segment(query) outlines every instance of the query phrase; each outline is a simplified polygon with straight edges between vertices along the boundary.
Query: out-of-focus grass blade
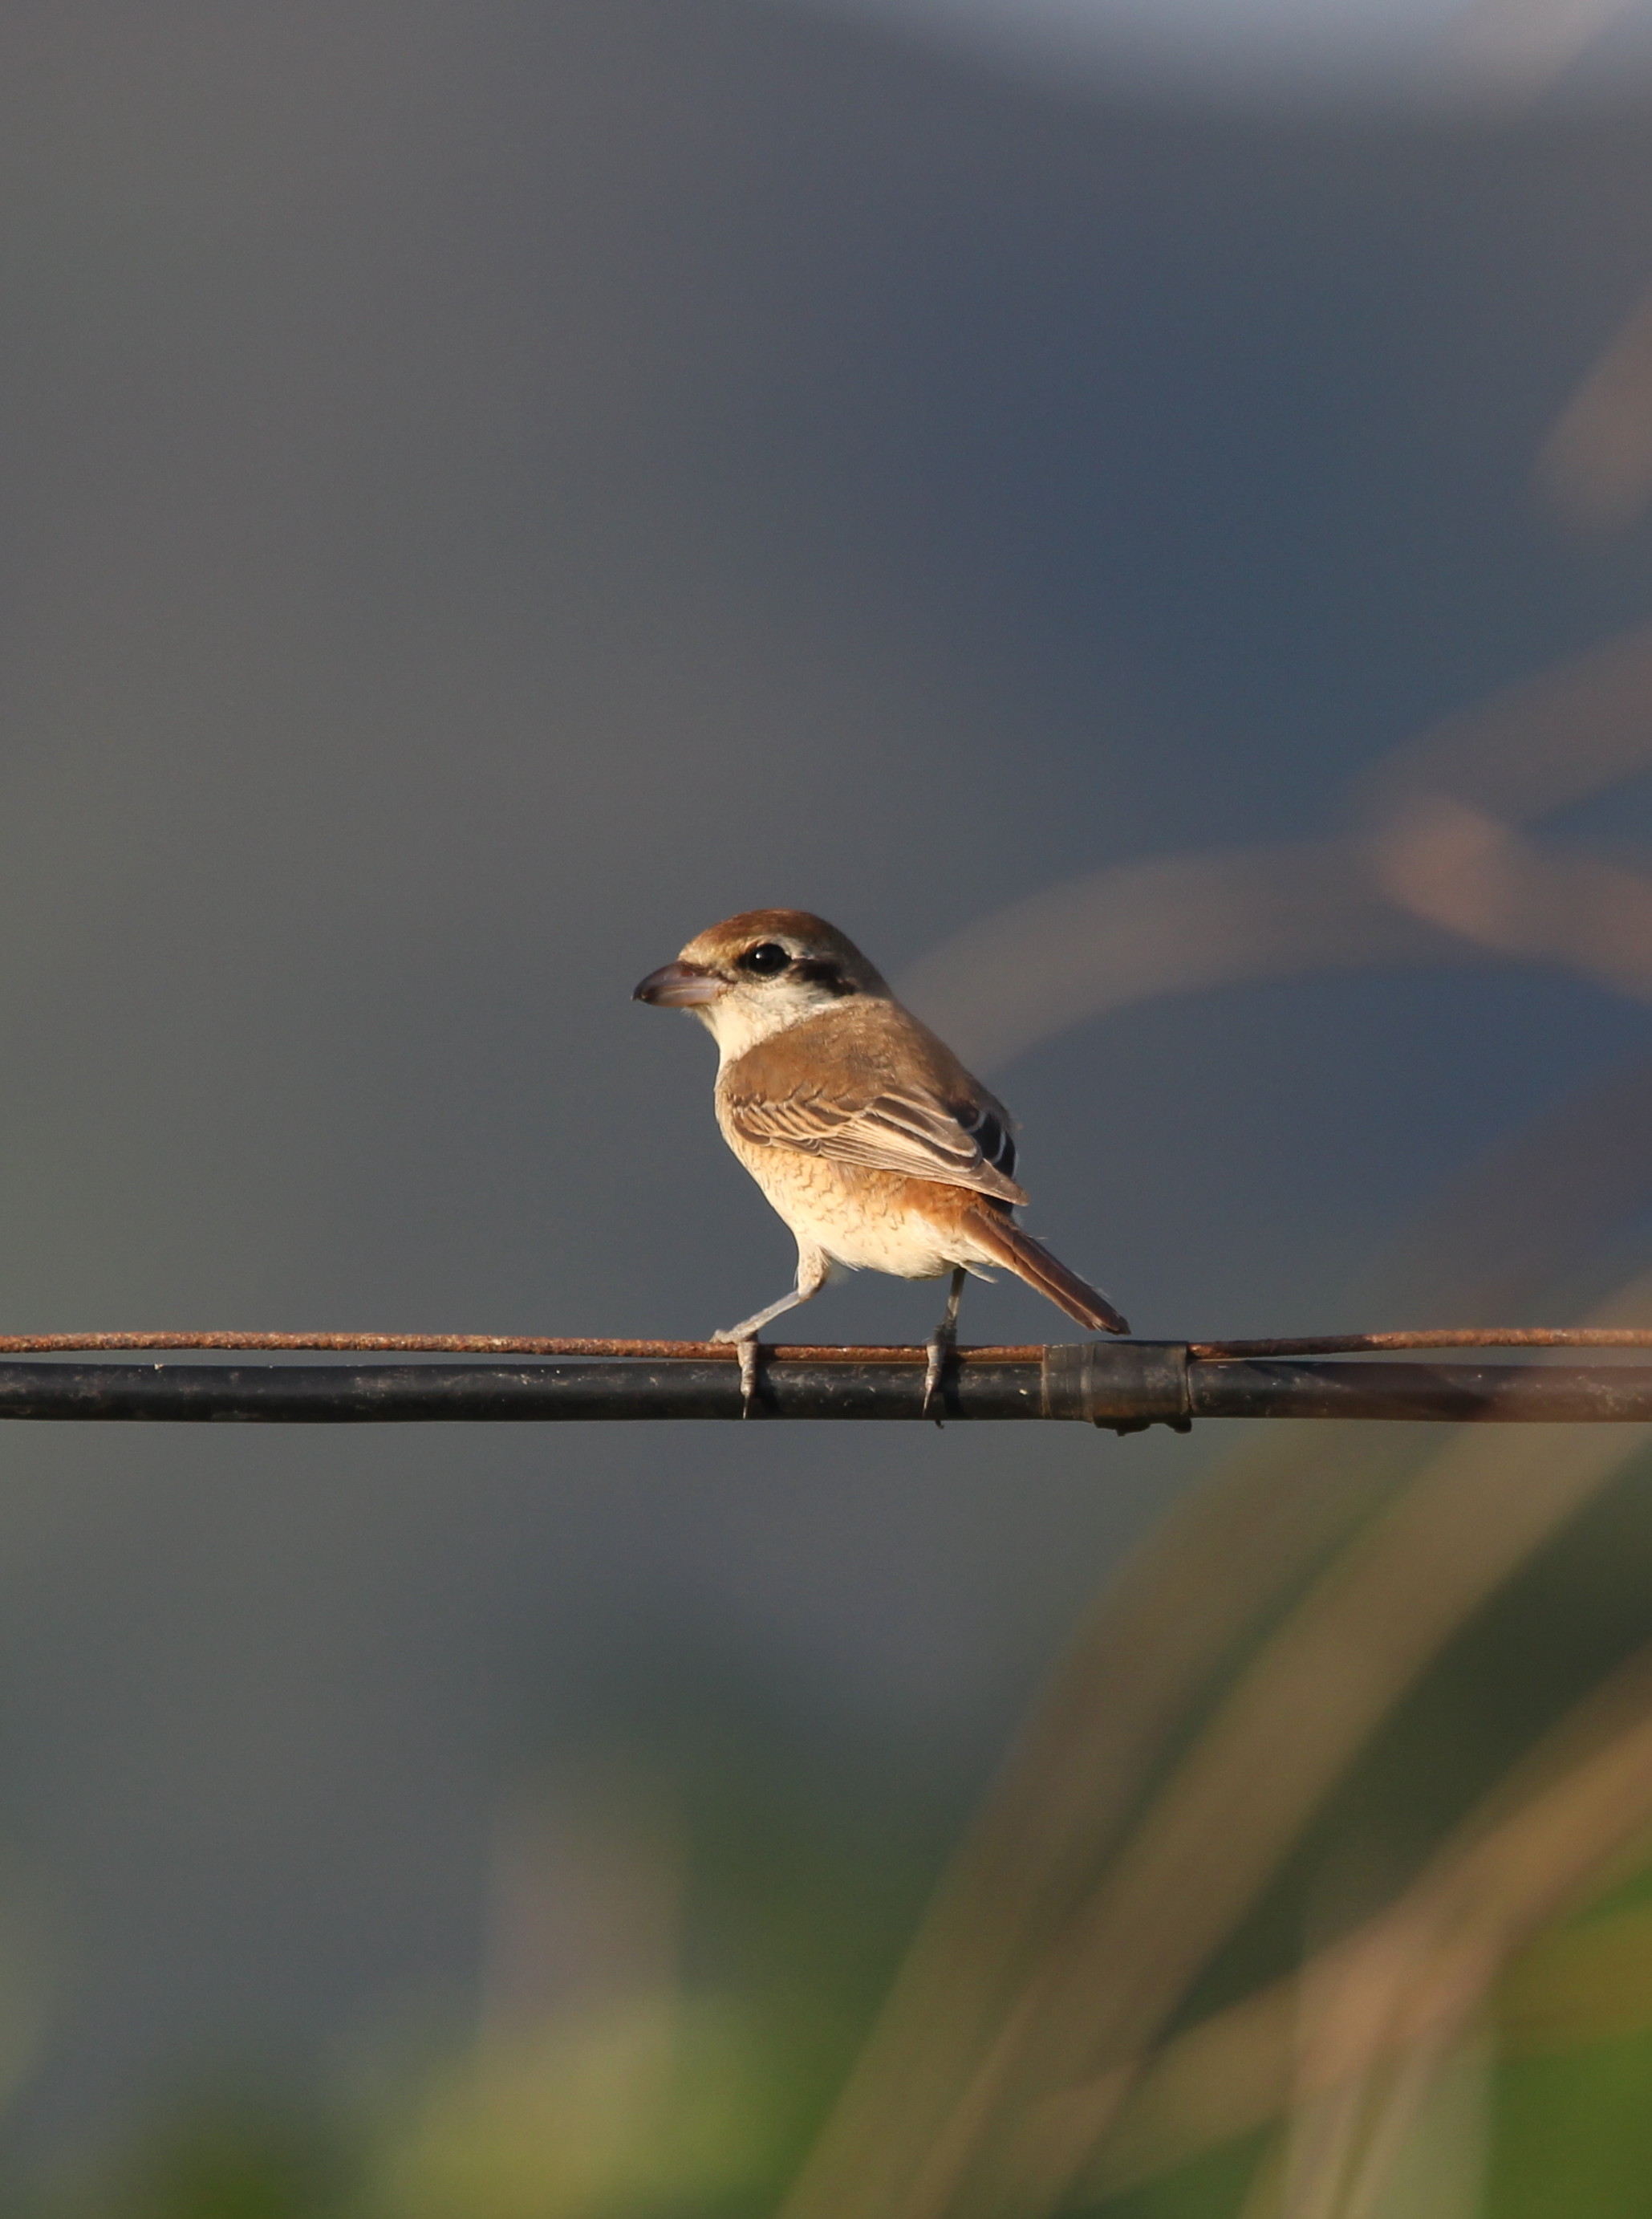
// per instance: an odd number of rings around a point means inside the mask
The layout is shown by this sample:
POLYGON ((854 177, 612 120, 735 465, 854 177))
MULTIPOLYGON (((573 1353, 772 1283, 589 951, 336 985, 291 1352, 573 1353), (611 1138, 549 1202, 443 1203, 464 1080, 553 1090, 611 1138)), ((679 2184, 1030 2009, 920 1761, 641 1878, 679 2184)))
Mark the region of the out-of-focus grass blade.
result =
POLYGON ((1643 298, 1589 371, 1556 422, 1538 456, 1537 484, 1556 514, 1575 530, 1587 532, 1621 531, 1635 523, 1652 500, 1652 302, 1643 298))
POLYGON ((1504 823, 1446 797, 1420 796, 1385 825, 1372 850, 1377 881, 1396 904, 1491 953, 1563 967, 1639 1000, 1652 999, 1652 880, 1616 862, 1580 852, 1544 849, 1504 823))
POLYGON ((1071 1026, 1158 997, 1329 970, 1472 960, 1475 954, 1451 934, 1395 906, 1376 883, 1363 847, 1350 840, 1222 853, 1176 855, 1113 867, 1087 878, 1054 886, 965 929, 901 976, 902 995, 974 1065, 988 1068, 1071 1026))
MULTIPOLYGON (((1644 1430, 1580 1426, 1457 1434, 1371 1519, 1392 1478, 1360 1436, 1320 1443, 1323 1461, 1270 1481, 1264 1464, 1234 1476, 1149 1550, 1068 1665, 941 1902, 854 2085, 787 2209, 787 2219, 853 2210, 860 2219, 1031 2219, 1059 2208, 1093 2160, 1158 2032, 1370 1732, 1469 1615, 1645 1444, 1644 1430), (1247 1630, 1253 1636, 1330 1549, 1332 1557, 1202 1719, 1211 1676, 1247 1630)), ((1612 1304, 1618 1319, 1652 1307, 1642 1287, 1612 1304)))
POLYGON ((1299 2160, 1289 2167, 1280 2219, 1363 2219, 1394 2171, 1432 2084, 1469 2032, 1504 1963, 1540 1925, 1564 1913, 1630 1849, 1643 1855, 1652 1833, 1652 1675, 1643 1657, 1634 1674, 1639 1715, 1525 1806, 1443 1858, 1377 1922, 1317 1961, 1298 1984, 1302 2005, 1295 2042, 1299 2160))
POLYGON ((1439 46, 1425 77, 1424 90, 1433 98, 1508 113, 1524 108, 1568 69, 1630 7, 1631 0, 1469 0, 1439 46))
POLYGON ((1029 1970, 1060 1950, 1072 1922, 1177 1737, 1208 1694, 1235 1644, 1270 1616, 1399 1481, 1415 1440, 1410 1428, 1351 1435, 1327 1425, 1253 1445, 1194 1501, 1178 1507, 1106 1597, 1053 1678, 937 1896, 883 2017, 827 2133, 785 2207, 786 2219, 876 2219, 906 2210, 918 2176, 929 2165, 1023 1993, 1029 1970))
POLYGON ((1332 1945, 1300 1973, 1201 2023, 1162 2048, 1145 2068, 1077 2195, 1096 2201, 1186 2162, 1213 2144, 1252 2132, 1291 2106, 1336 2094, 1419 2043, 1450 2048, 1482 2005, 1492 2007, 1500 2045, 1530 2053, 1599 2040, 1652 2025, 1652 1913, 1637 1909, 1536 1941, 1537 1930, 1599 1890, 1626 1857, 1640 1860, 1652 1835, 1652 1649, 1643 1650, 1581 1705, 1474 1810, 1405 1893, 1377 1918, 1332 1945))
POLYGON ((1506 822, 1527 824, 1614 786, 1652 767, 1652 628, 1649 623, 1616 635, 1524 682, 1424 729, 1388 752, 1362 782, 1365 806, 1378 819, 1409 796, 1438 794, 1506 822))
POLYGON ((1042 2213, 1056 2209, 1109 2126, 1129 2085, 1133 2058, 1154 2038, 1200 1969, 1251 1902, 1320 1801, 1386 1712, 1479 1605, 1646 1443, 1646 1429, 1531 1427, 1514 1439, 1474 1432, 1451 1443, 1326 1572, 1259 1653, 1125 1842, 1072 1927, 1029 1986, 1002 2040, 979 2130, 956 2177, 963 2193, 935 2211, 1042 2213), (1090 2101, 1064 2105, 1059 2126, 1040 2101, 1089 2080, 1090 2101))
POLYGON ((1614 863, 1583 855, 1549 857, 1510 839, 1506 831, 1652 768, 1652 625, 1621 635, 1398 744, 1361 783, 1356 799, 1368 836, 1225 853, 1173 855, 1121 865, 1050 888, 964 928, 902 975, 902 993, 976 1065, 991 1067, 1071 1027, 1145 1000, 1265 978, 1312 975, 1332 969, 1478 960, 1491 954, 1571 964, 1639 993, 1652 973, 1652 950, 1640 947, 1650 888, 1614 863), (1420 836, 1447 804, 1482 826, 1480 879, 1465 880, 1459 916, 1451 903, 1452 857, 1420 836), (1501 924, 1487 896, 1487 864, 1500 860, 1515 898, 1501 924), (1534 914, 1519 889, 1543 892, 1534 914))

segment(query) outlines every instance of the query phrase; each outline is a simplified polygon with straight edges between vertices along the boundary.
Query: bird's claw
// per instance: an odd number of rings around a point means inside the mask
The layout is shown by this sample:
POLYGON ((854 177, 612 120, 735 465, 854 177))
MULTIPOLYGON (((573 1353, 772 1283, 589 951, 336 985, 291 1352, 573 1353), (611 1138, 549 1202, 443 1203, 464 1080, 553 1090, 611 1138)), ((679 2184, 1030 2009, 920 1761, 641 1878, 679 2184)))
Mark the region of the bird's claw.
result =
POLYGON ((750 1417, 756 1400, 758 1383, 759 1344, 755 1336, 739 1340, 737 1344, 740 1367, 742 1420, 750 1417))
POLYGON ((714 1344, 732 1345, 736 1348, 739 1361, 742 1419, 749 1418, 758 1398, 760 1345, 755 1332, 724 1329, 713 1333, 711 1338, 714 1344))
POLYGON ((955 1331, 949 1333, 943 1327, 938 1331, 926 1346, 926 1364, 922 1413, 924 1417, 933 1417, 938 1427, 943 1421, 936 1405, 940 1396, 946 1364, 953 1350, 956 1337, 955 1331))

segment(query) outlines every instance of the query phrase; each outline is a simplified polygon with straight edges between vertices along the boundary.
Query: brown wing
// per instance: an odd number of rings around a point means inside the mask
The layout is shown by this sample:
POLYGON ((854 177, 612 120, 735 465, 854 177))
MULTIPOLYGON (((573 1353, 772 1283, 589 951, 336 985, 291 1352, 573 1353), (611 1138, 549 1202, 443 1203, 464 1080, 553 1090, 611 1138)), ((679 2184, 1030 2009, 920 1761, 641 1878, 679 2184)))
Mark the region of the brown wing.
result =
POLYGON ((917 1090, 886 1088, 860 1102, 846 1101, 823 1089, 798 1089, 778 1098, 732 1086, 724 1090, 724 1110, 732 1127, 750 1144, 786 1148, 972 1190, 1009 1203, 1024 1203, 1028 1197, 1009 1175, 1015 1165, 1015 1146, 999 1114, 982 1103, 966 1099, 951 1103, 917 1090))

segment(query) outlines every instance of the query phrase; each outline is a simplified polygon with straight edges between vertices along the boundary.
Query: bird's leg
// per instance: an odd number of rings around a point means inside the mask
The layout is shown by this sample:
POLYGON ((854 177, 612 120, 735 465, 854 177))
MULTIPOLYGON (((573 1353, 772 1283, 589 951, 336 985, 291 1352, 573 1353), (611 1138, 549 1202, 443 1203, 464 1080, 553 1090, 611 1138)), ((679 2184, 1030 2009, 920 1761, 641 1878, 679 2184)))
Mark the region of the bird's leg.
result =
POLYGON ((782 1297, 736 1326, 714 1333, 711 1337, 714 1343, 736 1343, 739 1352, 742 1408, 742 1418, 748 1417, 755 1402, 758 1380, 758 1333, 775 1318, 811 1299, 829 1278, 830 1265, 823 1252, 800 1245, 795 1287, 782 1297))
POLYGON ((931 1415, 932 1405, 940 1391, 945 1364, 956 1343, 958 1314, 967 1273, 963 1265, 953 1269, 949 1295, 943 1318, 928 1346, 922 1408, 923 1415, 931 1415))

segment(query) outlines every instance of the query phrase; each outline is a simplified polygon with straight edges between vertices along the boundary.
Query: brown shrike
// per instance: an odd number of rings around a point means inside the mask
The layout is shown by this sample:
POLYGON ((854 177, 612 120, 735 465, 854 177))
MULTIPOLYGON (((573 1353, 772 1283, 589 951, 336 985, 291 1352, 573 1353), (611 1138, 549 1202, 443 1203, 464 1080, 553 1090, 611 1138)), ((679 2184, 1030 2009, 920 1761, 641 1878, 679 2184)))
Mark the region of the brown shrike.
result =
POLYGON ((1012 1221, 1011 1209, 1028 1198, 1014 1179, 1016 1153, 1006 1110, 940 1041, 895 1000, 883 978, 842 934, 809 912, 763 909, 736 916, 705 931, 635 988, 634 999, 692 1011, 713 1034, 721 1056, 714 1100, 723 1135, 797 1239, 799 1261, 793 1290, 713 1339, 739 1344, 748 1405, 755 1377, 756 1336, 765 1324, 812 1296, 839 1271, 870 1268, 914 1280, 953 1276, 945 1315, 928 1346, 924 1406, 928 1410, 952 1344, 966 1275, 990 1276, 983 1266, 1004 1265, 1086 1327, 1123 1334, 1130 1328, 1111 1303, 1012 1221))

